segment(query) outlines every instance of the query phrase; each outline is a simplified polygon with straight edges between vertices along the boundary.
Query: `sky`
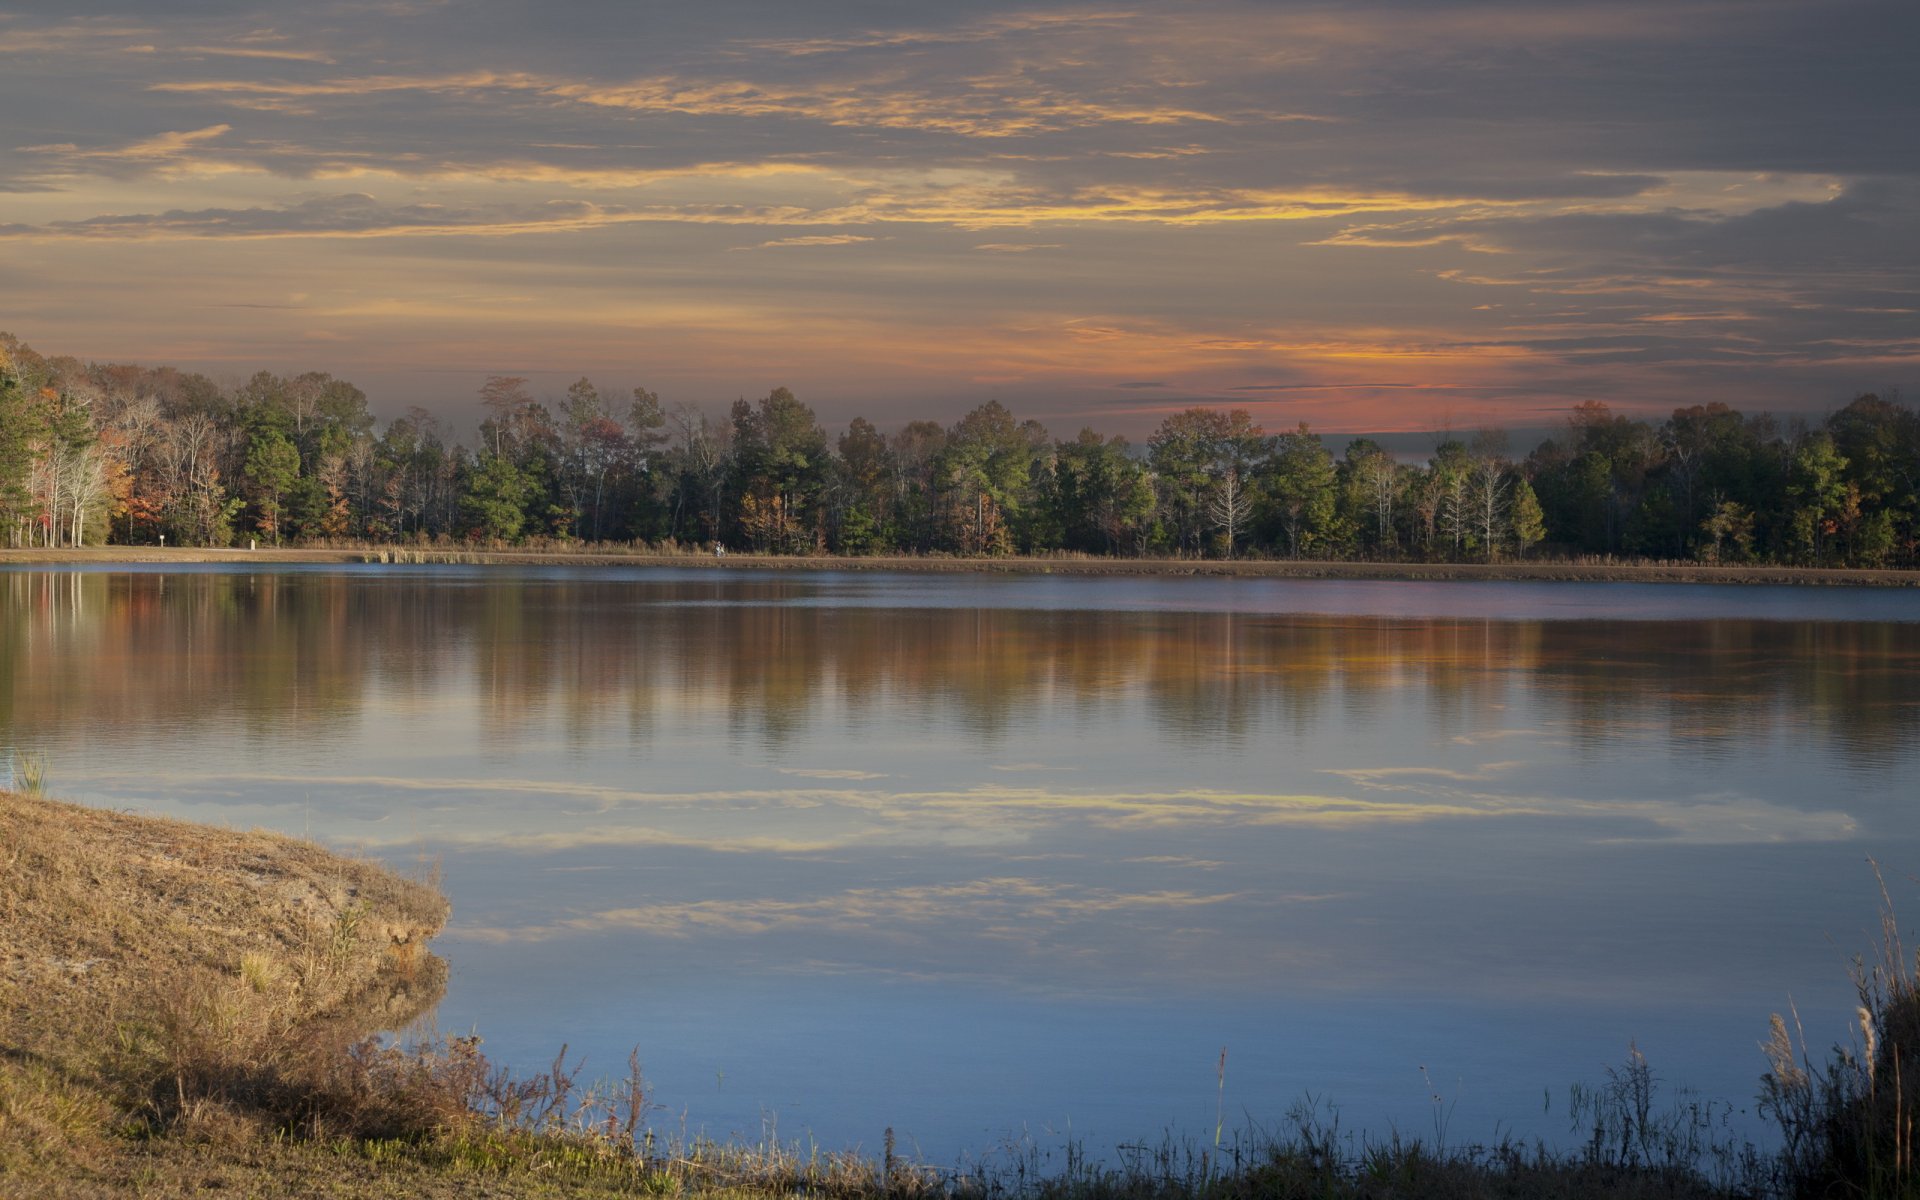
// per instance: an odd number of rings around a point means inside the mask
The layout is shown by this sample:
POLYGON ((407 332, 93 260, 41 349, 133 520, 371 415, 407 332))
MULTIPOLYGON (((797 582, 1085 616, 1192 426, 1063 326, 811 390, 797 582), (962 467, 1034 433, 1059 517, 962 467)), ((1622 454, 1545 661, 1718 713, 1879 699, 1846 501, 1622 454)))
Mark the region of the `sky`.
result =
POLYGON ((578 377, 712 408, 788 385, 832 427, 861 414, 887 429, 920 417, 948 422, 991 398, 1069 438, 1082 425, 1138 437, 1188 405, 1245 407, 1269 427, 1394 431, 1546 426, 1586 399, 1657 419, 1676 406, 1718 400, 1746 410, 1827 412, 1864 390, 1920 389, 1920 7, 1907 0, 1165 1, 1148 4, 908 0, 332 0, 239 4, 221 0, 11 1, 0 14, 0 325, 46 353, 192 367, 222 378, 317 369, 355 381, 386 416, 415 404, 470 421, 487 374, 521 374, 550 399, 578 377))

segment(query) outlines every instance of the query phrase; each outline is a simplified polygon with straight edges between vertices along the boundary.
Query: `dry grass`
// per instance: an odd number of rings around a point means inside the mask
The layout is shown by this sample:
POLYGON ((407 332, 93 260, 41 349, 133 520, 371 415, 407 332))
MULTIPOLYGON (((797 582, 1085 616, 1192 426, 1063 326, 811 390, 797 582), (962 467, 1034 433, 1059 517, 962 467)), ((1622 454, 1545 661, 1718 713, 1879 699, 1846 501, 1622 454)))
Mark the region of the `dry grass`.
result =
POLYGON ((1920 1198, 1920 1172, 1916 1172, 1914 1146, 1920 1098, 1920 965, 1903 944, 1891 900, 1882 881, 1882 941, 1872 959, 1856 959, 1853 976, 1859 1000, 1857 1033, 1853 1043, 1834 1047, 1822 1063, 1811 1053, 1797 1015, 1772 1017, 1772 1036, 1764 1046, 1773 1068, 1763 1079, 1762 1104, 1782 1129, 1786 1145, 1783 1163, 1796 1195, 1920 1198))
POLYGON ((445 922, 447 903, 433 888, 290 839, 101 811, 0 792, 0 1179, 72 1169, 135 1138, 253 1139, 283 1124, 309 1078, 370 1031, 403 1022, 438 998, 445 968, 421 946, 445 922))

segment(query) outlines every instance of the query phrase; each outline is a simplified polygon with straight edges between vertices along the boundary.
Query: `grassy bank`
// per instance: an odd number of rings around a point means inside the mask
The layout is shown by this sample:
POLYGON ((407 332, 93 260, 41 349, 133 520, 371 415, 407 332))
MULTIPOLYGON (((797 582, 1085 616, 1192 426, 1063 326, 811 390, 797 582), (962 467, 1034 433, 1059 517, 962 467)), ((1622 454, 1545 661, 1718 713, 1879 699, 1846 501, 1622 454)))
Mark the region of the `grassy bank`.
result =
POLYGON ((326 1097, 328 1078, 368 1031, 403 1023, 439 998, 445 968, 423 945, 445 920, 447 905, 434 889, 291 839, 104 812, 0 792, 0 1192, 9 1195, 186 1194, 216 1178, 269 1178, 274 1147, 296 1128, 324 1138, 326 1123, 347 1113, 349 1097, 326 1097))
POLYGON ((1920 588, 1920 572, 1758 565, 1714 565, 1688 562, 1526 561, 1467 563, 1121 558, 1078 556, 964 558, 940 556, 793 556, 649 551, 624 542, 591 547, 499 548, 379 546, 234 549, 105 546, 74 549, 0 549, 0 564, 338 564, 675 567, 715 570, 890 571, 937 573, 1012 573, 1090 576, 1192 576, 1293 579, 1671 583, 1920 588))
POLYGON ((1577 1150, 1350 1136, 1327 1110, 1304 1105, 1271 1133, 1198 1145, 1123 1148, 1116 1160, 1017 1154, 984 1171, 942 1172, 880 1154, 821 1154, 778 1145, 727 1145, 656 1138, 637 1059, 623 1079, 587 1087, 563 1051, 549 1071, 517 1077, 488 1063, 476 1039, 446 1038, 402 1049, 367 1034, 400 1026, 439 997, 445 969, 423 944, 445 921, 448 906, 433 887, 295 840, 113 813, 0 792, 0 1197, 183 1196, 821 1196, 852 1200, 1244 1200, 1319 1197, 1541 1197, 1920 1196, 1912 1162, 1914 1111, 1920 1097, 1920 987, 1891 920, 1880 958, 1861 967, 1862 1042, 1832 1057, 1815 1055, 1778 1020, 1762 1096, 1787 1135, 1784 1155, 1716 1141, 1714 1109, 1659 1101, 1650 1068, 1636 1054, 1598 1086, 1574 1090, 1577 1150))

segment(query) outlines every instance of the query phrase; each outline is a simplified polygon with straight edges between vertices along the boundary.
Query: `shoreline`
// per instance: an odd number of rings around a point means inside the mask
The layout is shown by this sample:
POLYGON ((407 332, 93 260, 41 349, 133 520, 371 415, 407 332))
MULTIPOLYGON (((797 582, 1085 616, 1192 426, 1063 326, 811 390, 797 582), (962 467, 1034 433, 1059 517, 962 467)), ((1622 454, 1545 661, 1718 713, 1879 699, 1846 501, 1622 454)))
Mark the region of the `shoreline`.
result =
POLYGON ((1288 560, 1207 560, 1052 557, 959 558, 937 557, 876 557, 668 554, 633 551, 573 551, 415 548, 401 546, 348 549, 278 548, 244 549, 105 546, 73 549, 0 549, 0 566, 155 565, 441 565, 597 567, 671 567, 709 570, 1031 574, 1101 577, 1188 577, 1465 582, 1653 583, 1755 586, 1920 588, 1920 571, 1744 565, 1537 562, 1437 563, 1288 560))

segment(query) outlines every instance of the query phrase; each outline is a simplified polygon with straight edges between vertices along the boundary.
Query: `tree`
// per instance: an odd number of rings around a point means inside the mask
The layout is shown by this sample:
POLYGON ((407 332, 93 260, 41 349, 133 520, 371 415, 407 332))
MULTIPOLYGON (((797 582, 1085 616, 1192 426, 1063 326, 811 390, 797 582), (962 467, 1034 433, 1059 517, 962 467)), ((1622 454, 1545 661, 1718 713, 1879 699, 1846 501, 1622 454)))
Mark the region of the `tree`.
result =
POLYGON ((460 507, 471 538, 513 541, 520 537, 526 520, 525 505, 534 492, 531 481, 508 457, 498 453, 486 453, 481 456, 469 473, 461 496, 460 507))
POLYGON ((661 476, 670 487, 665 533, 671 538, 702 537, 708 541, 719 541, 723 518, 723 502, 729 477, 728 448, 732 425, 714 422, 692 405, 678 404, 667 417, 674 432, 661 476))
MULTIPOLYGON (((610 487, 633 469, 634 444, 623 425, 611 414, 591 381, 583 377, 569 387, 563 406, 556 465, 556 481, 564 498, 568 535, 599 541, 609 523, 604 519, 610 487)), ((639 396, 647 396, 652 406, 649 416, 656 426, 664 422, 658 411, 657 398, 637 388, 634 410, 640 410, 639 396)))
POLYGON ((105 523, 108 473, 106 457, 92 414, 92 404, 97 398, 90 387, 49 384, 41 389, 40 436, 36 447, 35 500, 46 545, 83 545, 89 529, 105 523))
POLYGON ((1428 471, 1435 521, 1452 557, 1459 558, 1467 551, 1474 529, 1473 495, 1472 482, 1474 466, 1467 447, 1456 439, 1448 439, 1439 446, 1430 460, 1428 471))
POLYGON ((1170 527, 1176 549, 1197 554, 1204 548, 1207 532, 1217 527, 1211 511, 1214 493, 1228 471, 1236 472, 1242 489, 1259 474, 1257 464, 1270 453, 1271 440, 1245 410, 1222 411, 1194 408, 1166 417, 1148 441, 1148 461, 1158 495, 1158 510, 1170 527))
POLYGON ((1506 539, 1509 529, 1509 479, 1504 465, 1496 461, 1475 462, 1468 476, 1468 488, 1471 498, 1473 533, 1488 561, 1497 559, 1499 549, 1506 539))
POLYGON ((1152 512, 1153 492, 1141 463, 1133 458, 1128 441, 1121 437, 1104 438, 1092 429, 1084 429, 1074 441, 1058 443, 1053 453, 1052 492, 1053 527, 1058 531, 1055 542, 1068 548, 1109 554, 1138 545, 1152 512))
POLYGON ((430 413, 417 407, 391 422, 375 447, 376 469, 385 475, 376 505, 391 534, 448 532, 454 523, 453 505, 458 498, 453 484, 453 458, 445 446, 443 425, 430 413))
POLYGON ((798 554, 811 549, 824 534, 815 508, 828 479, 829 459, 826 438, 811 409, 784 387, 777 387, 755 405, 740 399, 732 409, 734 467, 741 499, 742 531, 756 550, 798 554))
POLYGON ((487 378, 479 391, 483 405, 490 415, 482 423, 482 436, 486 443, 486 451, 495 456, 514 454, 519 446, 529 435, 529 415, 534 403, 526 388, 527 379, 520 377, 495 375, 487 378))
POLYGON ((1017 424, 1011 413, 995 399, 971 411, 951 428, 938 454, 938 501, 949 543, 961 553, 972 556, 1008 553, 1014 547, 1014 523, 1022 519, 1033 496, 1036 468, 1051 457, 1051 444, 1042 428, 1031 422, 1017 424))
POLYGON ((1395 514, 1402 485, 1402 468, 1387 451, 1372 439, 1356 438, 1347 447, 1342 468, 1344 483, 1342 494, 1349 520, 1356 530, 1364 530, 1376 555, 1390 552, 1396 544, 1395 514))
POLYGON ((1509 521, 1519 557, 1524 558, 1533 547, 1545 538, 1547 532, 1541 507, 1530 483, 1525 478, 1518 478, 1514 483, 1509 512, 1509 521))
POLYGON ((1335 540, 1337 525, 1336 467, 1320 440, 1303 421, 1297 429, 1277 436, 1263 473, 1269 500, 1291 557, 1314 551, 1335 540))
POLYGON ((1477 434, 1472 447, 1473 463, 1468 474, 1468 488, 1471 498, 1473 533, 1488 561, 1494 561, 1509 532, 1510 484, 1505 456, 1508 439, 1504 430, 1488 429, 1477 434))
POLYGON ((338 453, 326 453, 320 458, 313 475, 322 502, 313 529, 319 536, 330 539, 348 536, 352 531, 352 509, 349 495, 348 458, 338 453))
POLYGON ((1844 474, 1849 461, 1839 453, 1831 435, 1821 432, 1809 436, 1794 454, 1786 490, 1790 505, 1789 523, 1796 548, 1814 563, 1826 559, 1830 539, 1839 530, 1843 509, 1848 500, 1848 486, 1844 474))
POLYGON ((244 506, 244 500, 229 496, 222 467, 237 431, 210 410, 196 409, 184 413, 170 424, 156 451, 166 502, 164 518, 179 545, 226 545, 232 542, 232 520, 244 506))
POLYGON ((1229 467, 1216 486, 1209 508, 1210 515, 1221 533, 1225 557, 1230 560, 1235 557, 1236 539, 1251 509, 1251 504, 1237 468, 1229 467))
POLYGON ((948 432, 934 421, 918 420, 909 423, 889 439, 888 448, 894 476, 892 492, 895 498, 894 539, 899 548, 923 552, 933 549, 939 536, 941 491, 940 470, 948 432))
POLYGON ((1904 541, 1910 548, 1916 539, 1916 522, 1920 522, 1920 415, 1891 399, 1870 393, 1860 396, 1826 421, 1837 452, 1848 461, 1847 475, 1858 492, 1862 518, 1849 524, 1851 558, 1877 564, 1886 562, 1904 541))
POLYGON ((116 515, 126 543, 150 539, 165 509, 165 498, 160 492, 154 461, 155 446, 163 436, 167 419, 158 396, 142 389, 136 380, 103 430, 103 437, 119 466, 109 471, 111 484, 116 488, 116 515))
POLYGON ((837 443, 838 455, 834 490, 833 543, 848 553, 865 554, 879 547, 885 529, 891 524, 894 508, 896 476, 887 439, 865 418, 855 417, 837 443))
POLYGON ((1719 502, 1702 523, 1702 531, 1706 536, 1699 549, 1699 554, 1703 561, 1715 564, 1724 560, 1726 544, 1731 540, 1737 559, 1744 560, 1750 556, 1754 538, 1754 517, 1750 510, 1736 502, 1729 500, 1719 502))
POLYGON ((1527 472, 1545 512, 1548 525, 1559 538, 1593 553, 1610 553, 1626 548, 1628 517, 1640 508, 1650 475, 1661 463, 1662 442, 1645 423, 1613 415, 1608 405, 1596 400, 1575 405, 1569 414, 1564 435, 1546 441, 1528 457, 1527 472))
POLYGON ((32 442, 37 422, 21 379, 4 353, 0 350, 0 514, 4 514, 12 545, 21 545, 31 497, 28 486, 33 467, 32 442))
POLYGON ((300 457, 294 443, 276 429, 257 430, 251 438, 245 464, 244 476, 258 513, 256 528, 276 545, 280 542, 283 497, 299 477, 300 457))

